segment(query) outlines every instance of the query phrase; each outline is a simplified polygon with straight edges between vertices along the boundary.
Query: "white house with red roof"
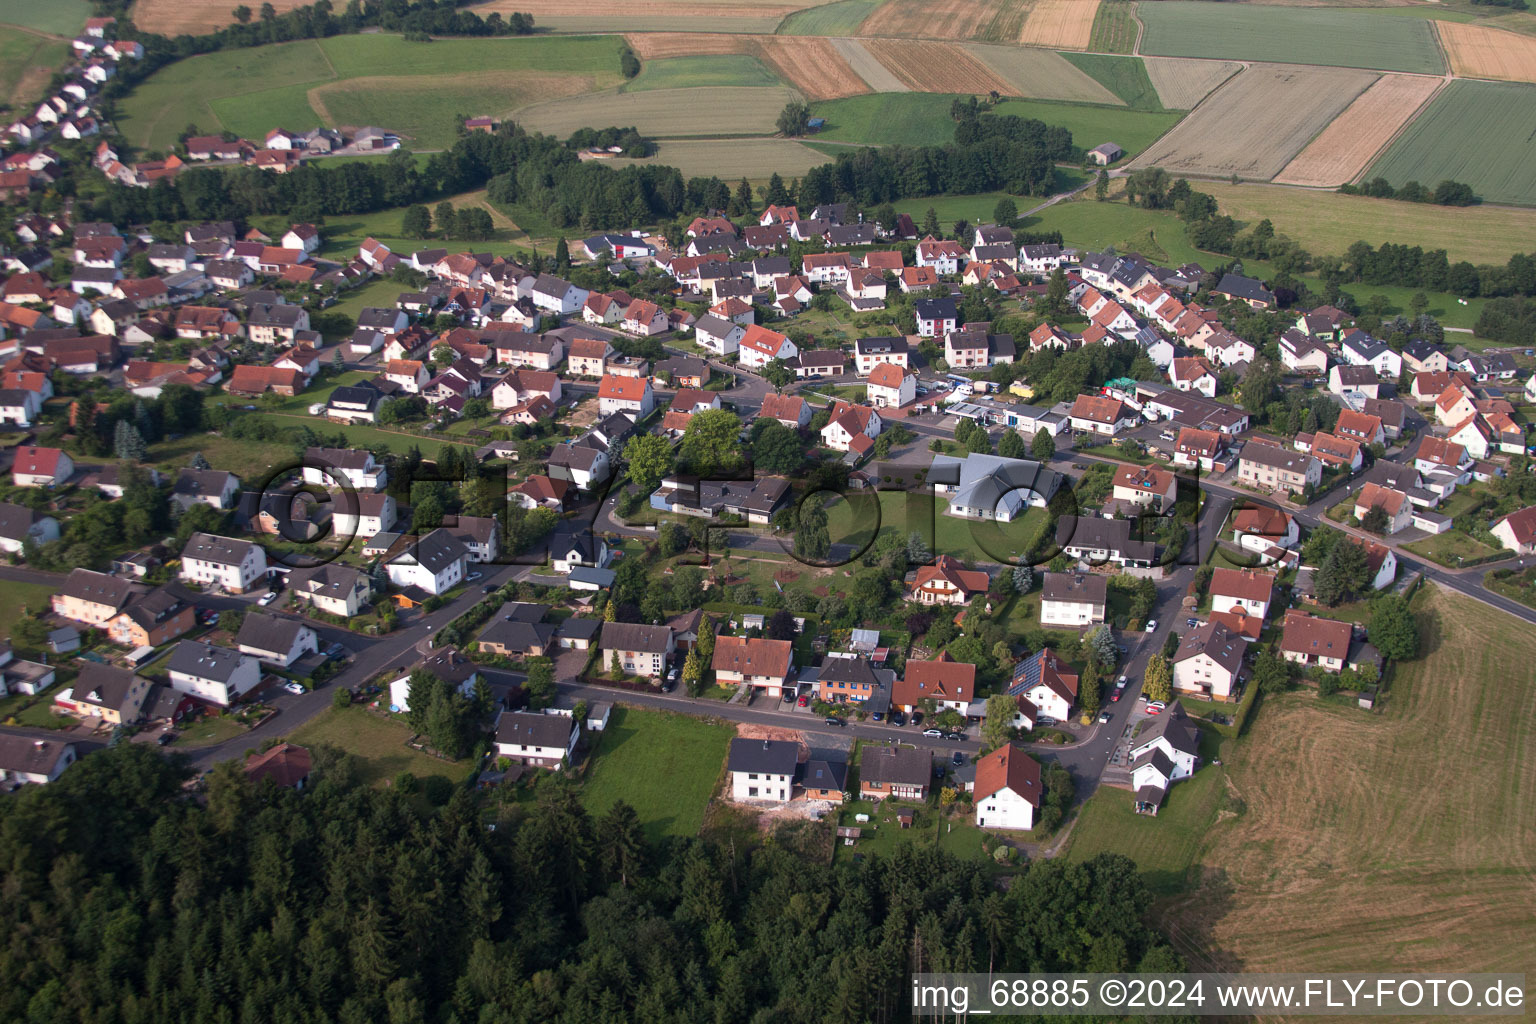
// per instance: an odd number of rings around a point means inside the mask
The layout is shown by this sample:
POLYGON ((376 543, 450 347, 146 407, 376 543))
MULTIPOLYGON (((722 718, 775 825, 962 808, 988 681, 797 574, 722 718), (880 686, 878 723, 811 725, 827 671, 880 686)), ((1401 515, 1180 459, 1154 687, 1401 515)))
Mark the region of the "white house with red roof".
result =
POLYGON ((663 333, 671 328, 666 312, 651 301, 637 299, 630 304, 625 311, 619 325, 624 332, 645 336, 650 336, 663 333))
POLYGON ((51 487, 60 485, 69 479, 75 468, 70 456, 61 449, 35 446, 23 446, 15 449, 15 458, 12 468, 13 481, 17 486, 30 487, 51 487))
POLYGON ((957 661, 946 652, 933 660, 910 660, 906 663, 903 677, 893 685, 892 704, 899 709, 910 712, 918 709, 924 700, 934 700, 939 707, 948 708, 964 713, 975 696, 976 665, 957 661))
POLYGON ((1015 830, 1028 830, 1033 828, 1044 794, 1041 766, 1026 750, 1009 743, 977 759, 975 768, 974 799, 976 825, 980 828, 1015 830))
POLYGON ((1496 521, 1490 531, 1500 542, 1503 547, 1520 555, 1536 554, 1536 506, 1528 506, 1511 513, 1496 521))
POLYGON ((960 272, 966 259, 965 249, 958 241, 938 240, 930 235, 921 240, 917 247, 915 259, 918 267, 931 267, 939 275, 952 275, 960 272))
POLYGON ((1215 568, 1208 589, 1212 602, 1213 611, 1220 612, 1238 611, 1261 620, 1266 618, 1272 601, 1274 578, 1270 574, 1251 570, 1241 570, 1226 568, 1215 568))
POLYGON ((872 369, 867 379, 867 397, 869 404, 876 408, 902 407, 916 400, 916 372, 910 368, 892 363, 881 363, 872 369))
POLYGON ((787 360, 799 355, 798 347, 784 335, 759 325, 748 325, 738 343, 739 365, 745 368, 754 369, 765 366, 775 359, 787 360))
POLYGON ((986 593, 991 580, 985 571, 965 569, 957 559, 947 555, 939 555, 932 564, 918 568, 911 584, 912 599, 922 604, 938 604, 965 605, 973 596, 986 593))
POLYGON ((884 428, 879 414, 869 406, 855 405, 839 400, 834 403, 829 420, 821 432, 822 443, 835 451, 865 450, 866 443, 856 443, 855 439, 861 436, 872 442, 884 428))
POLYGON ((598 392, 600 413, 605 416, 618 412, 631 413, 638 420, 649 414, 654 406, 654 398, 649 377, 625 377, 607 373, 601 380, 598 392))

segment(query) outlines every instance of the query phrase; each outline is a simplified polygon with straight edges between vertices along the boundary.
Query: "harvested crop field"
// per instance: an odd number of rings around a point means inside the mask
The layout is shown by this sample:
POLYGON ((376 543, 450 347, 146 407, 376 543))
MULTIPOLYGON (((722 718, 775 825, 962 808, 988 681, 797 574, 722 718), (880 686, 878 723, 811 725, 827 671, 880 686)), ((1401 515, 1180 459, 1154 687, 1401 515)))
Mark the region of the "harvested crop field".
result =
POLYGON ((1509 667, 1536 663, 1536 630, 1511 616, 1429 586, 1414 602, 1428 652, 1421 660, 1397 665, 1388 700, 1376 714, 1298 692, 1265 701, 1245 738, 1222 748, 1230 794, 1226 814, 1215 815, 1189 870, 1190 889, 1155 906, 1153 920, 1173 923, 1175 944, 1193 952, 1192 969, 1204 970, 1212 956, 1243 971, 1386 971, 1410 974, 1451 970, 1526 971, 1536 939, 1536 801, 1536 694, 1527 671, 1511 676, 1509 667))
POLYGON ((597 125, 636 126, 643 134, 657 138, 706 137, 719 135, 721 120, 717 112, 730 111, 729 124, 739 135, 774 133, 778 115, 795 94, 786 88, 709 88, 667 89, 620 94, 611 91, 535 104, 519 111, 516 120, 524 127, 564 137, 579 128, 597 125))
POLYGON ((833 38, 832 44, 858 75, 877 93, 909 91, 907 86, 884 66, 870 53, 861 40, 846 38, 833 38))
POLYGON ((1289 163, 1274 180, 1279 183, 1308 186, 1336 186, 1352 180, 1368 165, 1402 127, 1409 122, 1443 83, 1443 78, 1386 74, 1366 90, 1289 163))
POLYGON ((1010 84, 1015 95, 1071 101, 1122 105, 1123 101, 1103 85, 1061 55, 1049 50, 974 43, 964 44, 966 50, 978 58, 990 69, 1010 84))
POLYGON ((1018 40, 1023 44, 1058 49, 1084 49, 1088 47, 1099 4, 1097 0, 1034 0, 1018 40))
POLYGON ((1473 78, 1485 78, 1536 83, 1536 37, 1475 24, 1440 22, 1436 26, 1455 74, 1473 78))
POLYGON ((645 61, 639 76, 626 83, 621 89, 626 92, 691 87, 736 86, 774 86, 782 84, 778 77, 753 56, 742 54, 714 54, 671 58, 645 61))
POLYGON ((1530 140, 1536 133, 1536 85, 1460 80, 1451 82, 1366 173, 1368 177, 1383 176, 1397 186, 1414 179, 1427 184, 1449 179, 1467 183, 1486 201, 1530 205, 1536 204, 1536 163, 1530 156, 1530 140))
MULTIPOLYGON (((233 5, 225 0, 136 0, 132 9, 133 22, 139 29, 172 37, 181 34, 202 34, 233 24, 233 5)), ((270 0, 278 15, 302 6, 306 6, 314 0, 270 0)))
POLYGON ((1420 18, 1382 16, 1369 10, 1226 3, 1215 16, 1211 4, 1194 0, 1165 0, 1141 5, 1137 12, 1145 27, 1140 53, 1180 57, 1203 57, 1439 74, 1445 70, 1429 24, 1420 18))
POLYGON ((1143 57, 1143 61, 1151 81, 1164 108, 1176 110, 1190 110, 1240 69, 1242 65, 1231 61, 1224 61, 1155 57, 1143 57))
POLYGON ((757 56, 787 82, 797 88, 809 99, 821 100, 861 94, 871 91, 870 87, 828 38, 819 36, 796 37, 775 35, 756 38, 753 42, 757 56))
POLYGON ((1206 182, 1199 187, 1216 198, 1221 212, 1249 225, 1267 218, 1311 253, 1343 256, 1351 243, 1359 239, 1446 250, 1450 260, 1502 264, 1514 253, 1531 251, 1531 240, 1536 237, 1536 211, 1489 205, 1458 208, 1328 192, 1308 191, 1273 185, 1206 182))
POLYGON ((641 60, 659 60, 686 56, 736 54, 745 52, 739 37, 726 34, 683 32, 648 32, 626 35, 626 42, 641 60))
POLYGON ((1018 89, 958 44, 944 42, 889 39, 865 39, 866 49, 911 90, 921 92, 966 92, 984 95, 991 90, 1004 95, 1021 95, 1018 89))
POLYGON ((1298 152, 1378 77, 1372 72, 1339 68, 1300 68, 1284 65, 1256 64, 1233 78, 1133 162, 1136 167, 1158 166, 1172 173, 1269 180, 1286 166, 1298 152))
MULTIPOLYGON (((964 39, 997 38, 990 34, 996 21, 1024 23, 1025 0, 888 0, 867 17, 859 29, 859 34, 866 36, 891 36, 936 39, 964 39)), ((995 31, 1006 31, 1006 26, 999 25, 995 31)))
POLYGON ((617 167, 633 164, 658 164, 677 167, 685 177, 716 176, 732 181, 745 177, 751 180, 764 180, 774 171, 787 178, 802 175, 812 167, 830 162, 830 157, 796 141, 781 139, 683 139, 660 141, 657 154, 644 159, 619 158, 604 162, 617 167))
POLYGON ((778 33, 790 35, 850 36, 856 33, 861 24, 884 0, 837 0, 835 2, 809 8, 789 15, 778 27, 778 33))

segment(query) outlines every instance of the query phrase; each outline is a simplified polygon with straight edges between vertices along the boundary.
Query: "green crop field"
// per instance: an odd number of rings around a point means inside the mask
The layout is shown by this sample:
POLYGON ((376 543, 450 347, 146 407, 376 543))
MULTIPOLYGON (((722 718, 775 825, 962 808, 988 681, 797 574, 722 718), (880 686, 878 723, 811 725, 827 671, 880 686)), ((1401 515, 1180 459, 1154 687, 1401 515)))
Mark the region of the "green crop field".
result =
POLYGON ((1102 84, 1134 110, 1160 111, 1164 109, 1144 63, 1139 57, 1117 57, 1094 53, 1062 52, 1063 57, 1102 84))
POLYGON ((1126 0, 1102 0, 1094 18, 1088 50, 1105 53, 1128 54, 1134 52, 1138 33, 1138 24, 1135 17, 1135 4, 1126 0))
MULTIPOLYGON (((955 124, 948 115, 954 96, 944 94, 901 93, 851 97, 814 104, 812 115, 827 118, 827 126, 816 136, 827 140, 878 145, 941 145, 953 140, 955 124)), ((1007 99, 996 107, 997 114, 1033 118, 1069 128, 1077 144, 1086 149, 1105 141, 1116 141, 1130 156, 1147 147, 1179 120, 1179 114, 1041 100, 1007 99)))
POLYGON ((1422 19, 1376 17, 1372 12, 1329 8, 1233 4, 1218 8, 1192 0, 1165 0, 1138 8, 1145 28, 1141 44, 1141 53, 1185 57, 1224 58, 1440 74, 1446 70, 1430 28, 1422 19))
POLYGON ((311 40, 197 56, 170 65, 151 76, 120 103, 119 128, 132 143, 152 149, 167 149, 189 123, 206 132, 230 130, 255 139, 277 125, 296 130, 322 125, 375 125, 403 132, 420 149, 451 144, 455 114, 506 114, 521 105, 549 97, 599 89, 619 82, 617 37, 455 39, 410 44, 398 36, 378 34, 311 40))
POLYGON ((855 36, 860 25, 884 0, 838 0, 836 2, 795 12, 786 17, 776 30, 777 34, 794 35, 855 36))
POLYGON ((603 815, 620 799, 634 806, 650 840, 696 834, 703 821, 703 812, 721 775, 733 728, 677 714, 616 707, 604 732, 594 734, 597 746, 584 780, 582 802, 592 816, 603 815))
POLYGON ((72 37, 81 33, 86 19, 91 16, 91 5, 85 0, 6 0, 0 7, 0 22, 64 37, 72 37))
POLYGON ((782 85, 781 80, 754 56, 726 54, 689 56, 646 61, 640 74, 621 88, 623 92, 690 87, 733 86, 750 86, 769 87, 782 85))
POLYGON ((40 100, 54 72, 61 68, 71 50, 69 42, 21 31, 0 33, 0 104, 9 103, 13 109, 18 110, 40 100))
POLYGON ((744 177, 753 182, 766 182, 775 171, 786 179, 802 175, 812 167, 829 162, 827 154, 802 143, 786 139, 753 138, 749 139, 676 139, 659 142, 656 155, 642 159, 617 158, 606 162, 616 167, 638 164, 656 164, 677 167, 685 178, 712 175, 734 182, 744 177))
POLYGON ((1408 128, 1366 174, 1366 178, 1381 176, 1398 185, 1414 179, 1431 187, 1445 178, 1468 183, 1485 201, 1536 205, 1536 162, 1531 159, 1531 140, 1536 131, 1536 85, 1460 80, 1452 82, 1408 128))

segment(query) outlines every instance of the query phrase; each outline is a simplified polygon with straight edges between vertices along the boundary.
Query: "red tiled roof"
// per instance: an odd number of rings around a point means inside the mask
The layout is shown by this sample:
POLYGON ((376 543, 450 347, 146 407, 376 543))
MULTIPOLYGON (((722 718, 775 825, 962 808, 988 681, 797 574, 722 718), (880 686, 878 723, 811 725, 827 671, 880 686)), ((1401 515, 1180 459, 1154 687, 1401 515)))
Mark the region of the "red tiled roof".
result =
POLYGON ((979 801, 1007 788, 1037 808, 1041 806, 1043 791, 1041 767, 1026 751, 1009 743, 983 756, 977 761, 974 788, 974 800, 979 801))

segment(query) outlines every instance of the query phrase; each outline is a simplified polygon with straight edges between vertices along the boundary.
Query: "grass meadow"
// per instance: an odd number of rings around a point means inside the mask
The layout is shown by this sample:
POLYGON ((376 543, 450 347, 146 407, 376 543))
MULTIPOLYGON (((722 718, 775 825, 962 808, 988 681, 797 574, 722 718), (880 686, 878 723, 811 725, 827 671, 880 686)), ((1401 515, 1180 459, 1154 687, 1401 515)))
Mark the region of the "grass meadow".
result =
POLYGON ((376 124, 412 135, 416 146, 431 148, 452 143, 454 115, 476 113, 504 114, 521 105, 576 90, 599 89, 619 82, 617 37, 454 39, 409 44, 399 36, 375 34, 302 41, 198 56, 174 63, 151 76, 120 104, 119 128, 132 143, 154 149, 168 148, 188 123, 207 133, 227 129, 256 139, 277 125, 297 131, 322 124, 376 124))
POLYGON ((618 799, 635 807, 648 839, 655 842, 666 837, 695 835, 702 825, 705 808, 721 776, 733 729, 729 726, 677 714, 616 707, 606 729, 601 733, 584 778, 582 802, 592 816, 604 815, 618 799))
POLYGON ((1530 140, 1536 131, 1536 85, 1457 80, 1444 89, 1366 173, 1366 178, 1381 176, 1398 185, 1414 179, 1431 187, 1445 178, 1468 183, 1485 201, 1536 206, 1536 163, 1530 158, 1530 140))
POLYGON ((765 135, 773 133, 778 115, 795 94, 787 88, 751 88, 722 86, 709 88, 663 89, 627 93, 607 92, 553 100, 528 106, 519 112, 518 121, 529 129, 564 136, 583 126, 634 125, 647 136, 663 138, 718 138, 723 127, 731 135, 765 135), (717 115, 722 111, 730 111, 728 119, 717 115))
POLYGON ((1446 69, 1429 25, 1418 18, 1381 18, 1371 11, 1330 8, 1243 4, 1224 7, 1216 18, 1207 4, 1188 0, 1168 0, 1139 6, 1139 15, 1145 26, 1140 52, 1165 56, 1218 58, 1442 74, 1446 69))
POLYGON ((85 20, 92 15, 91 5, 85 0, 5 0, 5 4, 0 4, 0 22, 57 36, 72 37, 82 33, 85 20))
MULTIPOLYGON (((1396 667, 1385 702, 1373 713, 1301 692, 1263 701, 1244 738, 1223 748, 1228 794, 1211 816, 1189 869, 1190 888, 1161 902, 1154 913, 1202 971, 1211 959, 1247 971, 1301 970, 1418 972, 1463 969, 1467 963, 1486 971, 1521 970, 1536 938, 1536 892, 1528 883, 1536 863, 1536 807, 1528 797, 1536 775, 1536 689, 1509 675, 1508 666, 1536 661, 1536 627, 1429 586, 1414 599, 1426 650, 1422 659, 1396 667)), ((1127 852, 1136 857, 1158 836, 1164 817, 1145 822, 1127 852)), ((1074 837, 1073 853, 1088 852, 1083 835, 1074 837)), ((1168 794, 1172 808, 1185 781, 1168 794)))
POLYGON ((400 773, 408 771, 420 780, 432 775, 440 775, 455 783, 462 782, 472 766, 471 760, 448 762, 417 751, 406 745, 412 731, 403 719, 383 716, 356 707, 344 709, 328 708, 286 738, 299 745, 332 744, 358 757, 362 761, 361 780, 376 787, 391 780, 400 773))
POLYGON ((70 43, 24 31, 0 33, 0 103, 8 103, 14 108, 23 108, 42 98, 47 85, 53 74, 70 55, 70 43))
POLYGON ((1144 63, 1139 57, 1119 57, 1093 53, 1063 52, 1062 57, 1102 84, 1134 110, 1160 111, 1164 109, 1144 63))
POLYGON ((622 91, 631 92, 688 87, 739 86, 773 87, 784 84, 754 56, 738 54, 688 56, 646 61, 640 74, 624 86, 622 91))
POLYGON ((777 34, 794 35, 855 36, 862 22, 885 0, 838 0, 832 3, 810 8, 792 13, 777 27, 777 34))

